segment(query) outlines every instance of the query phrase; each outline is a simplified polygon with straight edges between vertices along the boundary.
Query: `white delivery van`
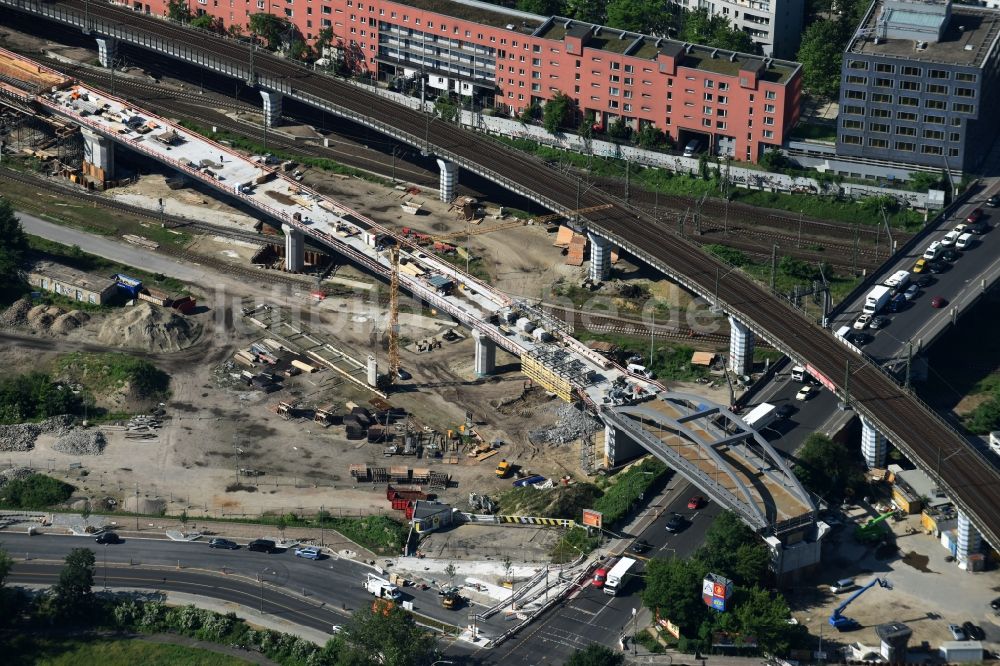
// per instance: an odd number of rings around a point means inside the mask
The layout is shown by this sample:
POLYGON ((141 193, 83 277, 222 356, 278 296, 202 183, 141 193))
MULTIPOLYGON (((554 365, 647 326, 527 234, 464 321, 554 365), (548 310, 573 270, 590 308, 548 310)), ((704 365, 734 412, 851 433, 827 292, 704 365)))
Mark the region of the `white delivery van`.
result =
POLYGON ((970 248, 976 241, 976 237, 970 233, 964 233, 958 236, 956 243, 956 248, 963 250, 970 248))

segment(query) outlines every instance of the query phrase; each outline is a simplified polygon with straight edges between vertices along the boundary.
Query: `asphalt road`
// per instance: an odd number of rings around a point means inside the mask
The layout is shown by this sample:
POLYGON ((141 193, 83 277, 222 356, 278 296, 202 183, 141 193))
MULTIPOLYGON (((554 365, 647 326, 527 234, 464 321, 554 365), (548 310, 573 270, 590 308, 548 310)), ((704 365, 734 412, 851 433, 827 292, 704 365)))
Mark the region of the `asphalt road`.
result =
MULTIPOLYGON (((296 557, 291 550, 274 554, 252 552, 242 548, 234 551, 209 548, 206 542, 177 542, 164 539, 133 538, 123 533, 123 543, 105 546, 96 544, 92 537, 0 533, 0 545, 17 559, 27 559, 27 566, 18 562, 15 571, 34 571, 30 567, 51 564, 57 568, 71 549, 84 546, 94 550, 97 558, 97 582, 103 584, 104 562, 108 564, 109 579, 115 574, 117 580, 134 581, 123 586, 146 587, 149 580, 160 581, 160 588, 189 592, 195 576, 200 576, 196 593, 257 606, 260 590, 257 577, 263 574, 266 600, 270 593, 285 606, 301 609, 321 606, 334 615, 322 615, 324 622, 336 615, 334 624, 343 622, 347 615, 370 601, 372 597, 363 587, 363 582, 372 569, 354 561, 335 557, 314 561, 296 557), (253 598, 247 603, 247 597, 233 598, 231 588, 246 592, 246 586, 252 588, 253 598), (182 583, 190 587, 176 587, 182 583)), ((455 611, 441 607, 436 591, 406 587, 403 591, 403 601, 413 601, 415 612, 449 624, 464 625, 468 607, 455 611)), ((504 629, 490 625, 484 628, 484 634, 495 634, 504 629)))

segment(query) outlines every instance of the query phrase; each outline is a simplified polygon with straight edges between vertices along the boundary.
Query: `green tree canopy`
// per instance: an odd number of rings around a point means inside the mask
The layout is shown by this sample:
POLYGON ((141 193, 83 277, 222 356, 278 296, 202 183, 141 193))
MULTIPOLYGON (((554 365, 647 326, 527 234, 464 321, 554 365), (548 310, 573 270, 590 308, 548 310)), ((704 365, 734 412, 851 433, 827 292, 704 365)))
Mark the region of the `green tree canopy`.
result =
POLYGON ((564 10, 564 15, 580 21, 599 24, 604 24, 606 17, 605 3, 604 0, 566 0, 564 10))
POLYGON ((2 548, 0 548, 0 588, 3 587, 12 567, 13 563, 12 559, 6 551, 2 548))
POLYGON ((854 493, 863 482, 863 478, 855 462, 854 458, 845 446, 820 433, 814 433, 805 440, 799 453, 797 464, 793 467, 793 472, 805 487, 820 497, 829 500, 838 500, 854 493))
POLYGON ((705 564, 699 560, 693 559, 654 559, 649 561, 646 568, 646 586, 642 594, 643 603, 648 607, 659 612, 660 617, 668 619, 677 624, 686 635, 696 635, 698 628, 707 617, 708 611, 701 597, 702 581, 708 570, 705 564))
POLYGON ((168 0, 167 9, 167 15, 169 19, 181 22, 187 22, 191 19, 192 15, 187 3, 185 0, 168 0))
POLYGON ((27 239, 24 233, 19 219, 16 215, 11 202, 4 198, 0 198, 0 291, 8 296, 21 293, 23 284, 21 276, 21 269, 28 247, 27 239))
POLYGON ((543 108, 543 126, 549 133, 554 134, 558 133, 561 128, 568 125, 573 121, 576 114, 576 105, 575 100, 559 90, 555 96, 546 102, 543 108))
POLYGON ((796 58, 802 65, 804 89, 811 94, 826 99, 833 100, 837 98, 839 91, 844 40, 843 31, 839 24, 832 21, 820 20, 809 26, 803 34, 801 44, 796 58))
POLYGON ((576 650, 565 663, 564 666, 621 666, 626 662, 623 654, 616 652, 605 646, 596 643, 592 643, 585 648, 576 650))
POLYGON ((74 487, 57 479, 41 474, 32 474, 22 479, 15 479, 0 488, 0 505, 4 508, 25 508, 44 509, 65 501, 71 496, 74 487))
POLYGON ((65 557, 65 564, 60 573, 59 579, 52 589, 54 597, 54 607, 58 615, 62 617, 77 617, 83 615, 90 609, 93 598, 92 590, 94 579, 95 556, 92 550, 85 548, 75 548, 65 557))
POLYGON ((733 598, 733 613, 743 634, 756 636, 761 645, 766 645, 769 652, 781 654, 786 653, 790 648, 797 647, 808 635, 808 631, 802 625, 789 625, 788 620, 792 617, 787 603, 783 597, 769 592, 756 586, 745 589, 738 589, 733 598))
POLYGON ((425 666, 433 661, 436 644, 434 637, 416 624, 411 614, 395 605, 376 603, 354 613, 344 632, 345 650, 340 662, 354 666, 425 666))
POLYGON ((739 586, 756 584, 766 576, 770 558, 767 547, 757 535, 731 511, 725 511, 716 518, 706 533, 705 543, 695 556, 706 565, 707 572, 719 574, 731 579, 739 586))
POLYGON ((663 15, 662 3, 658 3, 652 0, 609 0, 606 7, 608 25, 615 28, 636 32, 649 33, 660 27, 660 19, 663 15))
POLYGON ((715 48, 751 53, 755 53, 760 50, 747 33, 733 28, 726 16, 718 15, 710 16, 707 9, 697 9, 683 14, 681 18, 681 27, 678 33, 678 39, 715 48))
POLYGON ((251 14, 249 21, 249 29, 251 33, 260 37, 266 40, 268 48, 272 50, 277 49, 281 42, 282 36, 289 26, 284 20, 270 13, 261 12, 262 13, 251 14))
POLYGON ((563 14, 564 10, 564 3, 560 0, 517 0, 516 6, 519 10, 544 16, 559 15, 563 14))

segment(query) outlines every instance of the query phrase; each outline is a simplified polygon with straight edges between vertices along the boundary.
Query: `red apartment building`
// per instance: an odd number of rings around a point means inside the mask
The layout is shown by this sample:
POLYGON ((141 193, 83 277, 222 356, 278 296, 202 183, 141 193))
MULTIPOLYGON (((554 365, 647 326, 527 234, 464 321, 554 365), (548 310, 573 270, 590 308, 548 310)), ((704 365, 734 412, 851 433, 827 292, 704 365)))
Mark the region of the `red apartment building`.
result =
MULTIPOLYGON (((574 98, 582 112, 592 112, 601 127, 622 116, 635 128, 650 123, 669 134, 680 146, 696 138, 714 154, 728 155, 738 160, 756 162, 767 148, 780 146, 800 115, 801 71, 797 63, 721 50, 607 28, 559 17, 544 17, 470 0, 187 0, 192 13, 220 17, 225 26, 240 25, 245 28, 252 13, 269 12, 292 22, 307 40, 314 40, 324 27, 332 28, 335 46, 351 53, 358 65, 376 73, 381 80, 420 75, 429 87, 473 97, 504 112, 517 113, 535 101, 542 104, 560 91, 574 98)), ((134 10, 166 16, 168 0, 130 1, 134 10)))

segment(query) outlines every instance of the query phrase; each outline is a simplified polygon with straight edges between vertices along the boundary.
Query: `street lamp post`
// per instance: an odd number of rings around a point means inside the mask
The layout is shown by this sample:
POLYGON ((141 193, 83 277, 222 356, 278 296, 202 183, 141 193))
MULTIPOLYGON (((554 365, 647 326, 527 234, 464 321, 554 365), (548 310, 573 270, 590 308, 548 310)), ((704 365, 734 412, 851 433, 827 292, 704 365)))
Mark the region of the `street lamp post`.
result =
POLYGON ((633 656, 637 655, 637 608, 633 607, 631 611, 633 622, 633 656))
POLYGON ((108 586, 107 579, 108 575, 107 562, 107 548, 109 544, 105 543, 104 554, 104 591, 108 590, 108 586))

